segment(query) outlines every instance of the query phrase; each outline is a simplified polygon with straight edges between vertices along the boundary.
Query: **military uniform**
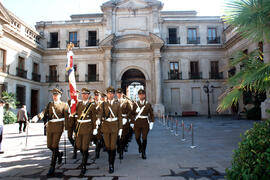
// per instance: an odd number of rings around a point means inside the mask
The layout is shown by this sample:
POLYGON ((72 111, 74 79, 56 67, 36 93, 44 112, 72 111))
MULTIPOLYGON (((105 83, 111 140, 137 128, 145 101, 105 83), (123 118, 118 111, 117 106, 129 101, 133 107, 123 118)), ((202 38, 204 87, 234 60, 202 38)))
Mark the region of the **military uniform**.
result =
MULTIPOLYGON (((113 99, 114 100, 109 100, 109 97, 102 105, 99 114, 99 119, 105 118, 104 119, 102 123, 101 131, 102 131, 106 148, 109 156, 109 173, 113 173, 114 171, 114 164, 116 152, 116 144, 118 135, 121 135, 123 126, 122 121, 122 114, 120 104, 117 100, 113 99)), ((115 91, 112 87, 108 87, 110 88, 107 88, 107 93, 115 93, 115 91)))
MULTIPOLYGON (((52 152, 51 166, 48 175, 50 175, 54 174, 55 167, 57 158, 58 158, 58 164, 61 164, 62 160, 63 152, 59 153, 59 142, 64 129, 65 124, 65 120, 66 122, 68 118, 68 105, 65 103, 61 101, 57 102, 49 102, 43 112, 38 115, 38 118, 41 119, 45 116, 48 117, 47 128, 47 146, 52 152)), ((54 94, 62 94, 62 92, 56 88, 52 90, 53 95, 54 94)))
MULTIPOLYGON (((121 109, 122 113, 123 131, 121 139, 118 140, 118 147, 119 159, 123 159, 123 151, 126 147, 127 149, 128 142, 128 138, 130 126, 129 119, 131 119, 131 113, 132 115, 131 107, 127 99, 121 98, 117 100, 120 104, 121 109)), ((118 90, 117 88, 117 93, 123 94, 123 90, 120 87, 118 90)))
MULTIPOLYGON (((76 147, 81 151, 82 155, 82 170, 81 174, 84 174, 86 170, 86 166, 88 157, 88 151, 90 140, 91 139, 93 135, 93 130, 97 127, 95 126, 96 116, 96 110, 94 106, 93 107, 93 103, 87 100, 86 102, 81 101, 77 103, 76 108, 76 130, 75 128, 76 136, 76 147)), ((83 88, 81 93, 90 94, 89 90, 85 88, 83 88)))
MULTIPOLYGON (((96 121, 96 125, 98 126, 98 131, 94 138, 94 141, 96 145, 95 154, 96 159, 98 159, 100 156, 100 150, 102 147, 104 143, 102 134, 101 129, 101 124, 102 126, 101 121, 104 121, 102 120, 104 119, 100 120, 99 120, 98 124, 96 121)), ((97 112, 97 116, 98 115, 101 109, 101 108, 103 101, 99 100, 96 100, 95 98, 94 106, 97 112)), ((99 96, 99 92, 96 90, 95 89, 94 94, 95 96, 99 96)))
MULTIPOLYGON (((149 127, 154 124, 154 116, 152 107, 150 103, 149 103, 145 100, 142 101, 144 102, 138 101, 134 105, 134 112, 135 116, 133 120, 134 126, 135 137, 138 145, 139 147, 139 152, 142 153, 142 158, 145 159, 146 159, 146 154, 145 154, 147 143, 147 136, 149 131, 149 127), (142 143, 141 140, 141 135, 142 137, 142 143)), ((145 91, 143 90, 139 90, 138 94, 142 93, 145 94, 145 91)))
MULTIPOLYGON (((75 136, 73 139, 73 135, 75 130, 76 119, 75 117, 70 115, 66 124, 67 134, 68 134, 68 138, 74 149, 73 150, 73 159, 76 159, 77 157, 77 148, 75 142, 75 136)), ((68 100, 69 110, 70 112, 71 101, 72 100, 68 100)), ((77 90, 77 93, 81 92, 77 90)))

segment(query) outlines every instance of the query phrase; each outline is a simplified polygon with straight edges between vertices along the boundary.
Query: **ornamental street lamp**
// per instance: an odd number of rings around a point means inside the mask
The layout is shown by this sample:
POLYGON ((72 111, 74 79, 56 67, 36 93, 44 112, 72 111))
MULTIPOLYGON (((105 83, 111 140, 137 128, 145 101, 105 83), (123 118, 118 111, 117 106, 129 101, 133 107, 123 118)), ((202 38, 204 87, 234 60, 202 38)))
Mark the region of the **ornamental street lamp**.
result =
POLYGON ((209 81, 206 81, 206 83, 203 87, 204 92, 207 94, 208 106, 208 118, 211 118, 210 107, 210 103, 209 94, 213 92, 214 85, 213 87, 212 84, 209 88, 209 81))

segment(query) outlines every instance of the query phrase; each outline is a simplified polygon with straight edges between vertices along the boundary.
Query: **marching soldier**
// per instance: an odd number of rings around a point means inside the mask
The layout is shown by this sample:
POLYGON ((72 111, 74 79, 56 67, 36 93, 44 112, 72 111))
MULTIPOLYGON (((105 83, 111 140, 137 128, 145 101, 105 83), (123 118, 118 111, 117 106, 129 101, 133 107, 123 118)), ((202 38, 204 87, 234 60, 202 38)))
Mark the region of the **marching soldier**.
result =
MULTIPOLYGON (((74 149, 73 150, 73 159, 76 159, 77 157, 77 148, 75 142, 75 138, 74 140, 73 136, 75 129, 75 118, 73 116, 69 115, 69 118, 67 123, 66 126, 68 137, 68 138, 74 149)), ((68 100, 69 111, 70 111, 71 101, 72 100, 68 100)), ((79 95, 80 91, 78 90, 76 90, 77 94, 77 98, 79 95)), ((70 112, 69 113, 70 115, 70 112)))
MULTIPOLYGON (((98 127, 98 132, 94 139, 95 139, 96 148, 95 151, 95 156, 97 160, 100 156, 100 150, 103 144, 103 139, 101 129, 101 122, 99 121, 100 122, 96 122, 96 123, 98 127)), ((99 93, 96 89, 94 92, 94 96, 95 106, 97 113, 98 114, 101 108, 102 104, 105 101, 99 100, 99 93)))
MULTIPOLYGON (((141 89, 138 91, 139 101, 134 105, 135 115, 136 115, 134 120, 133 121, 134 125, 134 129, 136 141, 139 147, 139 153, 142 153, 142 159, 146 159, 146 155, 147 137, 150 128, 150 130, 153 128, 154 120, 153 110, 151 104, 146 101, 145 98, 145 90, 141 89), (142 143, 141 140, 141 135, 142 137, 142 143)), ((130 125, 133 126, 133 124, 130 125)))
POLYGON ((116 146, 117 138, 118 134, 121 138, 123 125, 122 122, 122 114, 120 104, 117 100, 114 99, 115 91, 115 89, 111 87, 108 88, 107 89, 107 101, 104 102, 99 113, 99 119, 104 118, 104 120, 102 124, 101 130, 103 134, 106 148, 108 153, 109 167, 109 173, 113 173, 114 171, 114 164, 116 153, 116 146))
POLYGON ((96 116, 96 110, 92 102, 89 101, 90 91, 86 88, 82 88, 81 92, 82 96, 82 101, 78 102, 76 107, 76 111, 77 119, 75 133, 76 131, 76 146, 80 151, 82 154, 81 175, 84 175, 86 171, 86 166, 88 158, 88 151, 90 140, 92 136, 97 134, 97 127, 95 126, 96 116))
POLYGON ((64 125, 68 118, 68 105, 60 100, 62 93, 59 89, 55 88, 52 90, 53 96, 53 102, 49 102, 45 109, 39 114, 32 119, 33 122, 37 122, 39 119, 43 119, 44 115, 48 117, 48 122, 46 123, 47 129, 47 146, 52 152, 52 157, 49 171, 48 171, 47 175, 53 175, 55 171, 55 167, 57 159, 58 159, 58 164, 62 164, 62 160, 63 152, 59 152, 59 142, 64 129, 64 125))
POLYGON ((119 159, 123 159, 123 152, 126 147, 127 149, 128 143, 128 137, 130 125, 129 122, 130 117, 132 113, 131 111, 131 107, 127 99, 123 98, 123 90, 122 88, 118 88, 117 91, 117 99, 120 104, 121 109, 122 113, 123 131, 122 137, 118 142, 119 155, 119 159))

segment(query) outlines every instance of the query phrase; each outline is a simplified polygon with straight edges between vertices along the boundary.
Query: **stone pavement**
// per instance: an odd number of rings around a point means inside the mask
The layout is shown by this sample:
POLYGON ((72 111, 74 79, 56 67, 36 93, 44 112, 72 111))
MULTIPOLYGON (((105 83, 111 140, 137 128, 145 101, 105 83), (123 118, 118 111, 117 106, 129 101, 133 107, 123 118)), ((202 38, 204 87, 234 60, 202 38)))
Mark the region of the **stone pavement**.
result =
MULTIPOLYGON (((115 167, 115 174, 108 174, 107 153, 101 152, 101 158, 95 161, 91 160, 94 156, 94 147, 91 147, 90 152, 89 164, 85 175, 82 179, 105 180, 109 179, 120 180, 157 180, 162 179, 167 180, 212 179, 224 179, 225 169, 229 167, 233 152, 240 140, 240 134, 253 126, 254 121, 244 120, 235 120, 230 117, 219 117, 208 119, 205 117, 182 117, 178 118, 179 124, 179 136, 175 136, 175 131, 171 131, 164 124, 157 121, 149 135, 147 151, 147 160, 141 160, 134 137, 129 147, 129 151, 124 156, 122 163, 116 158, 115 167), (196 148, 190 148, 191 144, 191 133, 188 127, 192 123, 194 127, 194 142, 196 148), (185 141, 181 141, 182 133, 180 126, 182 120, 184 120, 186 129, 185 134, 185 141)), ((67 162, 57 166, 56 172, 56 176, 52 178, 47 178, 46 175, 50 162, 51 153, 46 147, 46 136, 43 136, 43 123, 30 124, 26 147, 26 133, 18 134, 18 124, 4 126, 4 131, 3 148, 5 153, 0 155, 0 179, 9 179, 13 180, 22 179, 66 179, 73 180, 77 179, 80 172, 78 168, 81 161, 81 156, 79 155, 77 160, 72 160, 72 148, 67 140, 67 162)), ((63 150, 64 140, 64 133, 61 140, 60 150, 63 150)))

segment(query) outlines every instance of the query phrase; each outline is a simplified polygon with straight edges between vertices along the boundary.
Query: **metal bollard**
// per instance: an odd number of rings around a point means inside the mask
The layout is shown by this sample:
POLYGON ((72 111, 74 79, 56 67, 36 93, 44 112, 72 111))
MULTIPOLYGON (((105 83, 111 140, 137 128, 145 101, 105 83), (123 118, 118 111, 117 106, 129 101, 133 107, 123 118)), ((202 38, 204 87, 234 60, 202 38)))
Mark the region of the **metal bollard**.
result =
POLYGON ((194 131, 192 123, 190 127, 191 129, 191 131, 192 135, 191 133, 192 137, 192 145, 190 146, 192 149, 197 147, 194 145, 194 131))
POLYGON ((169 127, 169 115, 167 115, 167 123, 166 121, 167 125, 167 130, 169 127))
POLYGON ((175 132, 175 136, 178 136, 178 118, 176 116, 176 121, 175 125, 176 123, 175 132))
POLYGON ((163 124, 165 127, 165 115, 163 113, 163 124))
POLYGON ((184 133, 185 129, 184 125, 184 121, 182 119, 182 141, 185 141, 185 137, 184 133))
POLYGON ((171 127, 170 130, 171 128, 171 133, 173 133, 173 117, 171 115, 171 127))

